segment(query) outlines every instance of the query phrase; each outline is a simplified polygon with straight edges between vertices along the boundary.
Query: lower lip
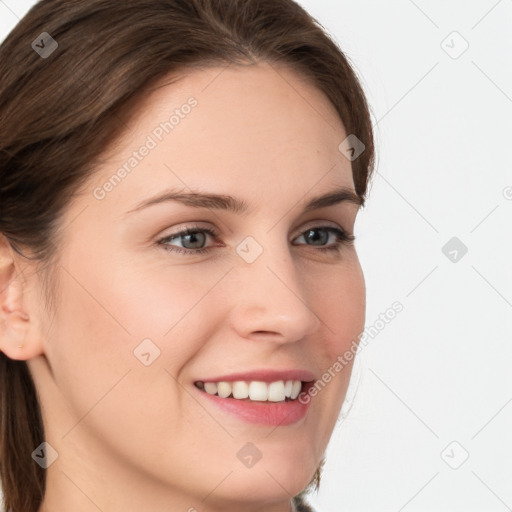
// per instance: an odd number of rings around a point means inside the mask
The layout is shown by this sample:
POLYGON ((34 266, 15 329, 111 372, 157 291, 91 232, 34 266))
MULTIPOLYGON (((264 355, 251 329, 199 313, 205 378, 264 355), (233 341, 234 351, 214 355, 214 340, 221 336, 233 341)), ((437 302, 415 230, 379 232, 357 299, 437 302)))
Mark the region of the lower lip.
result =
MULTIPOLYGON (((284 426, 296 423, 306 416, 310 402, 302 403, 297 399, 285 402, 253 401, 248 401, 231 398, 222 398, 217 395, 212 395, 198 389, 200 393, 225 412, 237 416, 244 421, 251 423, 268 425, 273 426, 284 426)), ((312 383, 306 383, 302 391, 306 391, 312 383)))

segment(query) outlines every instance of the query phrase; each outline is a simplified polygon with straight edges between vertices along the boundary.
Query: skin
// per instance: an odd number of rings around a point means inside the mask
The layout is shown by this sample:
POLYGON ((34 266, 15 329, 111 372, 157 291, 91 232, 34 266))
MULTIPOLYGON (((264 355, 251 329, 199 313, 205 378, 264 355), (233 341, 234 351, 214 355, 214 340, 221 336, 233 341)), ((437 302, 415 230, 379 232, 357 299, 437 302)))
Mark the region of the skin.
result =
MULTIPOLYGON (((250 424, 217 409, 192 384, 205 377, 261 368, 306 368, 319 377, 364 329, 365 301, 364 279, 354 245, 343 244, 339 252, 324 253, 301 236, 311 227, 327 225, 352 233, 359 206, 347 201, 304 214, 301 207, 307 200, 341 186, 354 190, 350 163, 337 148, 347 135, 332 105, 322 92, 287 67, 262 63, 246 66, 194 68, 174 83, 160 87, 146 97, 140 113, 127 126, 126 133, 62 215, 54 315, 49 315, 41 304, 44 282, 31 263, 2 245, 2 296, 1 349, 12 359, 27 360, 40 396, 47 439, 59 457, 47 470, 47 494, 39 512, 90 511, 129 512, 139 510, 289 512, 291 496, 300 492, 310 481, 323 456, 344 399, 352 367, 346 366, 311 402, 307 416, 294 425, 274 427, 250 424), (156 126, 193 95, 199 104, 101 201, 92 196, 146 139, 156 126), (247 202, 251 209, 247 214, 187 206, 172 200, 126 215, 136 204, 169 188, 228 194, 247 202), (218 230, 216 239, 205 234, 210 253, 191 255, 168 252, 157 240, 193 224, 218 230), (160 356, 145 367, 132 351, 147 337, 160 349, 160 356), (234 249, 249 235, 264 249, 253 263, 246 263, 234 249), (249 441, 263 454, 260 462, 247 469, 235 455, 249 441)), ((169 242, 178 247, 187 247, 184 237, 169 242)), ((332 234, 324 245, 335 245, 332 234)))

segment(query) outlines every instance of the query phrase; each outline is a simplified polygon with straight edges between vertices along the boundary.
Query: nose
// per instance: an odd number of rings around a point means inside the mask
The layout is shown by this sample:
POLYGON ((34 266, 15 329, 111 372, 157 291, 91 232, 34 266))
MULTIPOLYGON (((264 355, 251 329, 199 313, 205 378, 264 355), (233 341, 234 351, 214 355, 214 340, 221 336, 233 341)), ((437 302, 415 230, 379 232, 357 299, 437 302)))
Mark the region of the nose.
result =
POLYGON ((319 304, 311 304, 305 281, 297 271, 297 267, 287 246, 273 247, 269 244, 256 261, 249 263, 240 258, 231 274, 235 290, 230 295, 233 300, 233 306, 230 311, 231 322, 240 337, 247 339, 267 340, 279 343, 285 343, 297 341, 316 332, 324 324, 318 315, 319 304))

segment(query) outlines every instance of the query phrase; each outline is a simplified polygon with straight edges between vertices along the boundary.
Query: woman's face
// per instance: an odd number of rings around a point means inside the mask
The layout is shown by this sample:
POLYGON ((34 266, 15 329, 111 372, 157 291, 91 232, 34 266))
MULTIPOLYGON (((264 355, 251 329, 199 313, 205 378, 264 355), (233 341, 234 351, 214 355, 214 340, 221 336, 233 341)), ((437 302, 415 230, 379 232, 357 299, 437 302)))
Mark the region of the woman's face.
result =
POLYGON ((60 456, 49 468, 47 504, 69 502, 84 510, 131 510, 200 510, 256 510, 265 501, 267 510, 279 510, 310 481, 324 453, 344 399, 351 368, 331 370, 364 328, 364 280, 354 245, 338 240, 337 229, 352 234, 358 206, 347 193, 332 201, 307 205, 315 198, 345 190, 355 195, 350 162, 337 148, 347 135, 332 105, 323 94, 288 68, 262 65, 196 68, 173 84, 160 87, 145 99, 144 108, 128 126, 123 138, 64 213, 54 317, 42 319, 42 355, 28 361, 41 397, 47 440, 60 456), (285 382, 318 380, 331 367, 330 379, 306 406, 282 394, 299 385, 285 382), (253 400, 211 395, 207 392, 244 394, 245 386, 234 381, 247 382, 253 400), (162 194, 183 194, 187 196, 140 205, 162 194), (187 228, 196 233, 178 235, 187 228), (270 389, 271 401, 262 401, 270 389))

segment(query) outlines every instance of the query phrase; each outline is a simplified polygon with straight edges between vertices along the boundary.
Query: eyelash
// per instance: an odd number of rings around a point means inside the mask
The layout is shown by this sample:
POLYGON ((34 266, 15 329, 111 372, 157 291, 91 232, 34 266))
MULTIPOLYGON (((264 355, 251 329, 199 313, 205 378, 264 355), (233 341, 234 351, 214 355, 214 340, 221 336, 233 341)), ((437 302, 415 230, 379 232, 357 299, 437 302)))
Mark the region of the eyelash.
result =
MULTIPOLYGON (((174 246, 168 245, 167 242, 187 235, 199 233, 206 233, 215 239, 219 234, 212 229, 198 226, 196 227, 189 227, 181 231, 172 234, 158 240, 157 244, 162 245, 164 250, 189 255, 202 254, 206 253, 212 249, 212 247, 193 249, 186 249, 174 246)), ((317 250, 324 252, 339 252, 343 246, 351 245, 355 240, 355 235, 346 233, 344 230, 330 226, 313 226, 300 234, 299 237, 305 234, 309 231, 313 231, 322 229, 327 231, 336 235, 336 242, 332 245, 321 247, 317 247, 317 250)), ((307 244, 298 244, 301 245, 309 245, 307 244)), ((311 247, 315 247, 313 244, 311 247)))

